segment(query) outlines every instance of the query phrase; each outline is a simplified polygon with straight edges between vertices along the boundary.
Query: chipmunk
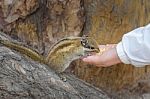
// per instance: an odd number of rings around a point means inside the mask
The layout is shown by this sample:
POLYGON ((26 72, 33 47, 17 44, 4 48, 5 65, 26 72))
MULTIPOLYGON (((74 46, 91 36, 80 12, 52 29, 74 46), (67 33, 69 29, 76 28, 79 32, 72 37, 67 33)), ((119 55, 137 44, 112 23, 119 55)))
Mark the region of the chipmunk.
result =
POLYGON ((52 69, 56 71, 58 73, 62 73, 69 65, 72 61, 79 58, 83 56, 85 56, 93 52, 99 53, 100 49, 99 51, 98 45, 96 41, 90 37, 67 37, 60 40, 55 44, 53 45, 49 51, 48 55, 45 57, 41 55, 37 52, 31 49, 20 44, 15 42, 11 42, 7 40, 4 40, 0 39, 0 44, 1 44, 12 49, 17 51, 21 53, 26 55, 32 59, 41 63, 43 63, 47 65, 52 69))

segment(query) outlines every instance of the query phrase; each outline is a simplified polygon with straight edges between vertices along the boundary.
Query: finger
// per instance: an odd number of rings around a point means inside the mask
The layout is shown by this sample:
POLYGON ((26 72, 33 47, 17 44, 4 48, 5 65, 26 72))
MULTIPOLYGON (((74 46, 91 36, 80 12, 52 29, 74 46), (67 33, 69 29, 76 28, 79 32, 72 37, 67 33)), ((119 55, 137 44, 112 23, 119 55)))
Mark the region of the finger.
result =
POLYGON ((105 45, 98 45, 99 48, 103 48, 107 46, 105 45))
POLYGON ((104 45, 99 45, 99 48, 112 48, 116 46, 118 44, 108 44, 104 45))
POLYGON ((106 47, 111 48, 117 47, 115 46, 118 44, 106 44, 106 47))
POLYGON ((82 59, 83 61, 91 64, 95 64, 99 61, 99 57, 97 55, 93 55, 91 56, 87 56, 87 57, 82 59))
POLYGON ((115 47, 116 47, 117 44, 107 44, 105 45, 99 45, 100 54, 101 53, 102 53, 106 51, 115 47))

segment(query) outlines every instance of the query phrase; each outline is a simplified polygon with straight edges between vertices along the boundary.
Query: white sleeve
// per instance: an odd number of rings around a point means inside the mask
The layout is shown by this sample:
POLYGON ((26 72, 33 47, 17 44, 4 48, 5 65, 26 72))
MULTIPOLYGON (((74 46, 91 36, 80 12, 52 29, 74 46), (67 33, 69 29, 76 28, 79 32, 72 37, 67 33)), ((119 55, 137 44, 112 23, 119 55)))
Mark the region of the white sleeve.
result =
POLYGON ((124 34, 124 35, 121 42, 117 44, 116 50, 117 48, 117 53, 121 61, 126 64, 131 64, 137 67, 142 67, 146 65, 150 65, 150 24, 148 25, 147 26, 138 28, 126 34, 124 34))

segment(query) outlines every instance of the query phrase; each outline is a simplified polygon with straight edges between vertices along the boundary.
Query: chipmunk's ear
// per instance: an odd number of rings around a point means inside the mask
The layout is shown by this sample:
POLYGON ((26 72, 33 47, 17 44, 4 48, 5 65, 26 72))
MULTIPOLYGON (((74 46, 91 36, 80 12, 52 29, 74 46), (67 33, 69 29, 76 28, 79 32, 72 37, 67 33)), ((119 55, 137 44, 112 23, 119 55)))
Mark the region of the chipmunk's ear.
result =
POLYGON ((83 35, 82 38, 90 37, 88 35, 83 35))

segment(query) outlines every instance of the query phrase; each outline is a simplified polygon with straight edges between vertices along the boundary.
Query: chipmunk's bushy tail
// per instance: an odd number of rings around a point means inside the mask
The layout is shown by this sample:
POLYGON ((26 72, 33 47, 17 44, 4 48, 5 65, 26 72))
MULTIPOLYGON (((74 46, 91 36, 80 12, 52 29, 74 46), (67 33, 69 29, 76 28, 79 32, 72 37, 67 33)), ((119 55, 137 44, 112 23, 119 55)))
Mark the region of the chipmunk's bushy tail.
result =
POLYGON ((20 44, 15 42, 11 42, 7 40, 4 40, 0 39, 0 44, 1 44, 9 48, 19 52, 22 54, 24 54, 32 59, 36 61, 39 61, 41 63, 45 63, 45 61, 44 57, 37 52, 27 47, 24 47, 24 46, 20 44))

